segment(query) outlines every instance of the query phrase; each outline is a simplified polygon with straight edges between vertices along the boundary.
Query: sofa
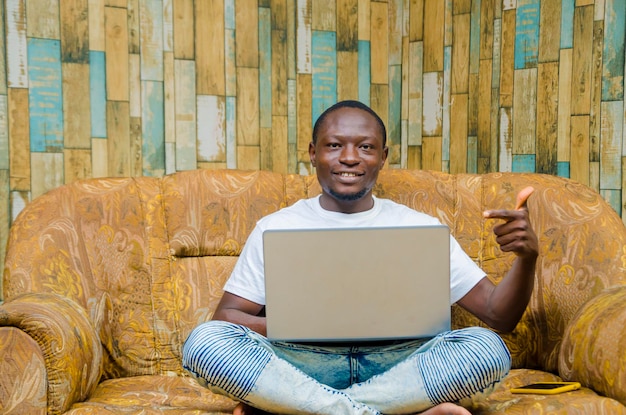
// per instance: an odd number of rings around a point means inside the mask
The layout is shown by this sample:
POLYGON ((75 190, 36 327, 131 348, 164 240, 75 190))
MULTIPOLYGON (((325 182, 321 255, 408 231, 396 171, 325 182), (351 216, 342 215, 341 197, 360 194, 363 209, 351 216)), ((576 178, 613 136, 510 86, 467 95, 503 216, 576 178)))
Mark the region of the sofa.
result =
MULTIPOLYGON (((287 175, 262 171, 194 170, 161 177, 87 179, 57 188, 27 204, 10 229, 3 274, 3 303, 0 307, 0 412, 6 414, 221 414, 231 412, 236 403, 199 385, 181 366, 181 347, 194 326, 210 318, 222 294, 222 287, 256 221, 266 214, 321 192, 315 176, 287 175)), ((536 190, 528 201, 531 220, 541 243, 534 293, 521 322, 512 333, 500 333, 512 353, 513 370, 491 395, 473 402, 472 414, 626 414, 626 228, 614 210, 594 190, 567 179, 539 174, 502 173, 453 175, 434 171, 387 169, 382 171, 374 193, 431 214, 447 225, 465 250, 497 284, 510 267, 515 256, 500 251, 491 229, 498 221, 482 217, 483 209, 513 208, 517 191, 531 184, 536 190), (510 388, 534 381, 577 380, 584 386, 577 391, 554 395, 510 394, 510 388)), ((453 305, 453 327, 484 325, 467 312, 453 305)))

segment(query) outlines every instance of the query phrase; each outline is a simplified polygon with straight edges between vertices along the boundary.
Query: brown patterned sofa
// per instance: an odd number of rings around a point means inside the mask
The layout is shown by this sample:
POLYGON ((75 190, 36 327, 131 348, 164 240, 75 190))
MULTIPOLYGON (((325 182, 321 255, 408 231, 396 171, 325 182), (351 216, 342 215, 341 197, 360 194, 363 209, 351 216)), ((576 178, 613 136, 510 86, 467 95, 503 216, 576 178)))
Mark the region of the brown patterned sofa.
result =
MULTIPOLYGON (((259 217, 319 192, 316 178, 260 172, 198 170, 178 173, 162 178, 92 179, 61 187, 33 201, 25 208, 11 229, 4 271, 4 303, 0 308, 0 412, 15 414, 47 413, 54 414, 227 414, 235 403, 198 386, 181 368, 181 346, 192 327, 209 318, 221 295, 221 289, 251 229, 259 217)), ((535 291, 524 318, 513 333, 502 334, 513 355, 514 369, 501 387, 471 410, 475 414, 626 414, 626 228, 612 209, 592 190, 562 178, 532 174, 449 175, 435 172, 386 169, 382 171, 376 193, 432 214, 448 225, 464 248, 496 282, 509 268, 513 256, 500 252, 491 231, 494 221, 483 219, 481 212, 487 208, 513 207, 517 191, 530 184, 537 189, 528 203, 541 246, 535 291), (553 397, 509 394, 508 389, 531 381, 558 379, 581 381, 583 389, 553 397)), ((455 327, 480 324, 456 306, 453 311, 455 327)))

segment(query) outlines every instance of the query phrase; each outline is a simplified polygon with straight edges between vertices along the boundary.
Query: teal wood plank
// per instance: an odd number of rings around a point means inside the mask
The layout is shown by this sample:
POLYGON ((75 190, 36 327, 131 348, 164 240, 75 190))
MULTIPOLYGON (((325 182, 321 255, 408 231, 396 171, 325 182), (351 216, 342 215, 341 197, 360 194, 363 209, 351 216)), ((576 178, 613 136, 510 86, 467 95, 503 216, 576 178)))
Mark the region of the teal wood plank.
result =
POLYGON ((469 74, 477 74, 479 71, 480 47, 480 26, 481 18, 480 14, 481 8, 481 0, 472 1, 470 19, 470 59, 469 74))
POLYGON ((387 144, 389 148, 389 158, 388 162, 391 164, 396 164, 400 163, 401 143, 401 126, 402 104, 402 70, 401 65, 391 65, 389 68, 389 94, 387 128, 388 133, 387 144))
POLYGON ((106 72, 105 53, 101 51, 90 51, 90 100, 91 106, 90 110, 91 114, 91 134, 92 138, 107 138, 106 121, 106 72))
POLYGON ((8 119, 8 100, 6 95, 0 95, 0 170, 9 169, 9 142, 8 119))
POLYGON ((442 161, 449 162, 450 158, 450 115, 451 89, 451 53, 452 47, 447 45, 444 49, 444 70, 443 93, 443 102, 444 102, 442 114, 442 161))
POLYGON ((604 200, 607 201, 616 212, 621 213, 622 206, 621 201, 621 190, 613 189, 600 189, 600 193, 604 200))
POLYGON ((60 40, 29 38, 28 43, 28 72, 29 82, 30 146, 32 152, 61 152, 63 148, 63 115, 62 82, 60 40))
POLYGON ((226 160, 227 168, 232 169, 237 167, 237 161, 236 153, 237 155, 236 136, 236 97, 227 96, 226 99, 226 160))
POLYGON ((370 105, 370 96, 371 74, 370 60, 371 58, 371 45, 369 41, 359 40, 358 45, 358 94, 359 100, 367 105, 370 105))
POLYGON ((335 32, 317 31, 312 31, 312 119, 314 123, 324 110, 335 103, 337 99, 337 71, 336 36, 335 32))
POLYGON ((224 0, 224 17, 225 29, 235 30, 235 0, 224 0))
POLYGON ((539 35, 540 7, 540 0, 518 0, 518 5, 516 13, 515 63, 515 69, 533 68, 537 66, 538 57, 539 35))
POLYGON ((236 83, 236 75, 237 71, 236 64, 236 53, 235 34, 235 30, 230 29, 226 29, 224 33, 225 35, 225 64, 226 96, 236 96, 237 92, 236 91, 237 84, 236 83))
POLYGON ((272 41, 271 18, 271 12, 269 8, 259 7, 259 24, 258 28, 259 32, 259 100, 260 128, 271 128, 272 124, 272 41))
POLYGON ((601 130, 600 153, 600 189, 620 189, 622 185, 622 160, 624 103, 620 101, 601 102, 601 130))
POLYGON ((142 150, 143 172, 144 176, 162 176, 165 171, 165 144, 164 121, 164 91, 162 82, 152 81, 142 81, 142 100, 143 104, 142 109, 142 150))
POLYGON ((534 173, 535 171, 536 159, 536 155, 532 154, 514 154, 512 160, 512 172, 521 173, 534 173))
POLYGON ((477 158, 478 150, 478 140, 476 136, 469 136, 467 144, 467 172, 472 174, 476 174, 478 170, 478 156, 477 158))
POLYGON ((557 162, 557 176, 566 178, 570 178, 570 163, 568 162, 557 162))
POLYGON ((560 49, 567 49, 573 47, 573 25, 574 21, 575 1, 577 0, 561 0, 561 18, 560 49))
POLYGON ((624 42, 626 38, 626 29, 625 25, 626 17, 626 2, 623 0, 606 0, 605 6, 604 27, 604 44, 602 58, 602 101, 608 101, 623 100, 624 96, 624 42))
POLYGON ((164 44, 163 35, 163 28, 164 24, 163 17, 163 0, 140 0, 140 24, 141 36, 140 47, 141 69, 141 81, 163 81, 164 62, 163 57, 163 48, 164 44))
POLYGON ((297 83, 295 79, 288 79, 287 84, 288 90, 287 129, 288 138, 287 140, 289 148, 288 155, 288 172, 295 173, 297 169, 297 123, 297 83))

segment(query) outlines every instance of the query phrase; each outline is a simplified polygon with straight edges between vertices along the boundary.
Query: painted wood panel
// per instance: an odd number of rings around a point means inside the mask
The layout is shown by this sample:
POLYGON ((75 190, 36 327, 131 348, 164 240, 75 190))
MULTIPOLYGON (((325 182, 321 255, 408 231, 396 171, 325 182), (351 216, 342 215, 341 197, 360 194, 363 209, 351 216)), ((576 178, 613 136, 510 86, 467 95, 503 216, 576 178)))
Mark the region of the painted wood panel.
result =
POLYGON ((486 0, 241 0, 65 0, 5 0, 0 11, 0 122, 0 170, 10 198, 8 220, 34 195, 58 182, 68 182, 80 177, 158 175, 191 168, 246 168, 305 173, 312 172, 308 154, 313 124, 319 113, 339 99, 356 98, 373 107, 388 125, 390 149, 389 167, 429 167, 454 172, 535 171, 575 178, 591 185, 626 219, 622 198, 624 183, 624 47, 626 4, 617 0, 504 0, 495 2, 486 0), (42 160, 54 169, 55 180, 48 182, 31 162, 42 160))

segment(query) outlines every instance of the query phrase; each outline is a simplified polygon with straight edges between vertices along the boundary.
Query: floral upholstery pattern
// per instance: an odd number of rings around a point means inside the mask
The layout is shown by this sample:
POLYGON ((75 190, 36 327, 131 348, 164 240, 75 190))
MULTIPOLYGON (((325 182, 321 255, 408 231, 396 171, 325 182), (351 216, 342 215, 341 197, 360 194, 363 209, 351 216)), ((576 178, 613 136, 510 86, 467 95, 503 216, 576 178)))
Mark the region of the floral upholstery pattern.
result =
MULTIPOLYGON (((210 318, 222 294, 222 287, 258 218, 321 191, 315 177, 252 171, 222 170, 195 170, 162 177, 87 179, 54 190, 29 203, 11 227, 3 276, 5 302, 0 308, 0 410, 8 413, 97 414, 118 413, 229 413, 235 403, 198 385, 181 367, 181 347, 192 328, 210 318)), ((513 333, 500 333, 511 351, 515 369, 496 391, 473 407, 473 414, 523 414, 626 413, 626 356, 622 352, 626 343, 626 226, 596 191, 569 180, 547 175, 505 173, 452 175, 430 171, 386 169, 382 171, 374 193, 433 215, 448 225, 460 244, 496 283, 502 279, 513 261, 513 255, 500 252, 491 228, 498 222, 481 216, 486 208, 513 208, 517 192, 529 184, 537 189, 529 199, 530 217, 541 243, 534 294, 522 320, 513 333), (550 397, 534 395, 511 395, 508 388, 533 381, 559 378, 582 382, 583 390, 550 397)), ((453 306, 453 326, 484 325, 459 307, 453 306)))

